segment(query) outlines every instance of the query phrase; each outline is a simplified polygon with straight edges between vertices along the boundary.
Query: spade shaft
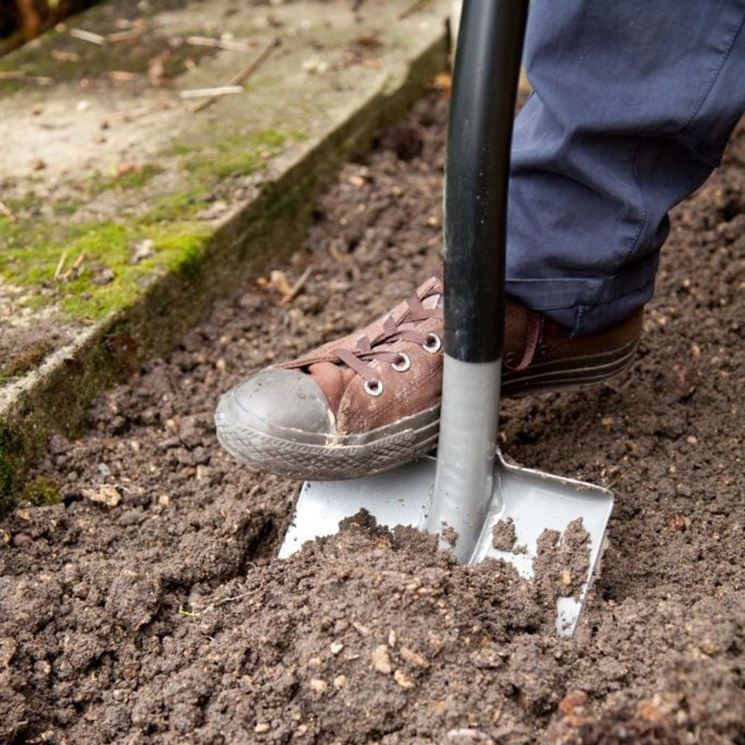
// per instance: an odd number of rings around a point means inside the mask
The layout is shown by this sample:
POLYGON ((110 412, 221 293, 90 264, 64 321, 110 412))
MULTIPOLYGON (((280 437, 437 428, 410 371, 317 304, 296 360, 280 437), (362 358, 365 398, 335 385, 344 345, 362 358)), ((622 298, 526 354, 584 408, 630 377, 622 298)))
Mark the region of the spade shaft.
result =
POLYGON ((456 52, 448 132, 445 195, 444 313, 445 319, 443 392, 435 487, 426 522, 427 529, 439 534, 446 526, 455 531, 455 553, 461 561, 468 561, 476 548, 488 510, 496 508, 492 501, 498 429, 501 359, 503 351, 505 306, 504 285, 508 183, 513 120, 528 7, 528 0, 465 0, 456 52))
POLYGON ((460 562, 476 563, 491 557, 508 563, 525 579, 533 578, 544 535, 559 535, 572 525, 586 532, 587 563, 580 590, 556 600, 556 631, 564 636, 574 633, 602 548, 604 533, 613 505, 613 495, 604 488, 505 463, 497 447, 501 359, 503 354, 505 305, 504 281, 507 197, 512 124, 528 0, 465 0, 456 58, 448 144, 445 207, 445 291, 444 376, 437 461, 428 456, 386 472, 349 481, 303 483, 295 508, 295 515, 278 555, 288 556, 309 540, 335 533, 343 523, 365 511, 383 526, 409 525, 439 535, 442 548, 453 549, 460 562), (513 526, 514 546, 495 545, 492 532, 502 523, 513 526))

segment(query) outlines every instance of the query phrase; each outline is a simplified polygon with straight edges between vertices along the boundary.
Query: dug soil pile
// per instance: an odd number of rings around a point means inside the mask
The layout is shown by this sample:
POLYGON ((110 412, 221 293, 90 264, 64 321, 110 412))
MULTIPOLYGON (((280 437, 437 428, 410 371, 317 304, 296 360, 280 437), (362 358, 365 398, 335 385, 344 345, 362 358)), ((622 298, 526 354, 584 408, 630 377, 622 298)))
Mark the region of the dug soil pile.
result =
POLYGON ((22 505, 0 523, 0 741, 74 743, 583 743, 745 743, 745 465, 743 461, 745 288, 745 135, 737 138, 713 181, 677 211, 637 361, 623 377, 591 390, 508 402, 503 415, 503 450, 526 465, 610 485, 618 496, 602 568, 575 643, 554 637, 552 603, 545 586, 525 584, 499 562, 464 568, 413 531, 385 532, 361 518, 350 522, 340 536, 313 544, 286 562, 271 559, 291 509, 295 484, 238 466, 216 444, 211 416, 219 394, 244 375, 349 331, 409 293, 438 263, 445 102, 433 97, 420 103, 405 123, 386 133, 367 162, 347 164, 336 187, 317 206, 317 221, 295 263, 219 305, 169 358, 152 363, 137 378, 98 400, 87 434, 72 443, 55 438, 33 484, 41 496, 58 482, 62 502, 40 507, 22 505), (281 305, 283 293, 310 266, 314 267, 298 296, 281 305))

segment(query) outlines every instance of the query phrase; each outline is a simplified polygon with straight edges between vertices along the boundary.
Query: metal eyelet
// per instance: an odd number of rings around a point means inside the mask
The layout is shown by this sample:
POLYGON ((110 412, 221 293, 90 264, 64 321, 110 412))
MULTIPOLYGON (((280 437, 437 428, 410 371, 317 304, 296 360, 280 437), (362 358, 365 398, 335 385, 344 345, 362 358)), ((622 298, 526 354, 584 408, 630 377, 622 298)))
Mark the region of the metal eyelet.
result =
POLYGON ((405 372, 411 368, 411 359, 407 354, 403 353, 399 353, 398 357, 398 361, 391 363, 391 368, 398 372, 405 372))
POLYGON ((422 346, 424 350, 431 354, 435 354, 439 352, 442 346, 442 342, 440 338, 436 333, 430 333, 427 335, 427 339, 422 346))
POLYGON ((366 380, 363 387, 366 393, 371 396, 376 397, 380 396, 383 391, 383 384, 381 380, 377 380, 369 381, 366 380))

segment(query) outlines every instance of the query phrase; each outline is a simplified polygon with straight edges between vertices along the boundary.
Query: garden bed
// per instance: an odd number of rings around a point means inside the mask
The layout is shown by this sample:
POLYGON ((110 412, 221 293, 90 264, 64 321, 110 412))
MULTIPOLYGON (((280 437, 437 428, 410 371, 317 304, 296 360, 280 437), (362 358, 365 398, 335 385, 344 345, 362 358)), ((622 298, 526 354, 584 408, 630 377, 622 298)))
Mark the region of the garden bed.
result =
POLYGON ((244 375, 349 331, 390 307, 437 267, 440 253, 442 157, 446 103, 432 94, 401 124, 385 132, 368 161, 347 163, 336 186, 315 205, 315 221, 300 252, 276 274, 253 278, 237 296, 222 301, 169 357, 150 363, 131 381, 97 400, 87 434, 72 443, 56 436, 30 487, 41 506, 22 504, 0 523, 0 741, 31 742, 553 743, 740 743, 745 741, 745 607, 743 435, 744 304, 745 240, 742 236, 745 135, 735 137, 722 167, 707 186, 677 210, 637 361, 624 376, 593 389, 506 402, 502 424, 504 452, 525 464, 610 486, 617 496, 607 550, 575 642, 556 639, 547 598, 498 563, 463 568, 411 530, 388 533, 358 520, 337 537, 312 544, 286 562, 271 558, 291 513, 295 484, 238 465, 218 447, 211 419, 217 398, 244 375), (312 267, 298 296, 283 305, 281 292, 312 267))

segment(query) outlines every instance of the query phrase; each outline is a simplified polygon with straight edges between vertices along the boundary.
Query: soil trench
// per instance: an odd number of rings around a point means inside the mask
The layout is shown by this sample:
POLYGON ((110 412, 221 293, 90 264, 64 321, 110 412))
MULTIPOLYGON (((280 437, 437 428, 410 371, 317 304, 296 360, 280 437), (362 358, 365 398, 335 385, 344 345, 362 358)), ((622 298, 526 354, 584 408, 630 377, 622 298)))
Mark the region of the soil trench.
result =
POLYGON ((527 584, 500 561, 464 568, 414 530, 383 531, 364 519, 351 520, 339 536, 316 542, 285 562, 271 558, 289 517, 296 484, 239 466, 216 443, 211 415, 220 394, 247 374, 348 332, 391 307, 437 267, 439 261, 445 101, 435 94, 418 104, 405 122, 385 132, 369 159, 346 165, 336 186, 316 204, 317 221, 286 272, 252 281, 241 295, 222 301, 170 356, 147 365, 133 380, 98 399, 86 434, 72 442, 55 437, 30 489, 46 506, 21 505, 0 523, 0 742, 109 743, 604 743, 745 743, 745 605, 743 433, 745 303, 745 131, 737 134, 711 182, 676 210, 638 357, 627 373, 597 388, 506 402, 502 420, 503 450, 522 464, 611 486, 617 497, 602 568, 574 643, 554 637, 551 593, 541 583, 527 584), (311 271, 297 297, 281 305, 282 294, 311 265, 311 271))

